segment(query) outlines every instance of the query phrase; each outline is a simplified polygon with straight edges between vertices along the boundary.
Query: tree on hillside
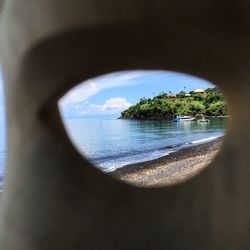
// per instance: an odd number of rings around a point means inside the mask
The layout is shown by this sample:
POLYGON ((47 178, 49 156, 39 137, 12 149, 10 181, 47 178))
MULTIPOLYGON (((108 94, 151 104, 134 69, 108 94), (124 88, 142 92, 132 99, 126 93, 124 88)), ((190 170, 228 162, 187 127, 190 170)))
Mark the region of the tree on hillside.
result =
POLYGON ((186 93, 184 91, 180 91, 178 95, 177 96, 177 97, 182 98, 184 98, 186 93))
POLYGON ((208 88, 205 93, 195 93, 192 91, 190 92, 191 96, 186 97, 184 91, 182 91, 178 94, 177 98, 166 98, 167 94, 163 92, 151 99, 141 98, 139 102, 135 105, 130 107, 126 110, 121 113, 121 119, 128 119, 165 119, 173 117, 176 115, 193 115, 191 116, 203 115, 212 116, 227 115, 228 112, 226 104, 223 99, 222 94, 214 88, 208 88))
POLYGON ((192 101, 189 107, 189 108, 193 115, 202 114, 206 113, 205 112, 205 105, 202 103, 198 101, 192 101))
POLYGON ((147 103, 147 99, 144 97, 140 99, 139 104, 142 105, 147 103))

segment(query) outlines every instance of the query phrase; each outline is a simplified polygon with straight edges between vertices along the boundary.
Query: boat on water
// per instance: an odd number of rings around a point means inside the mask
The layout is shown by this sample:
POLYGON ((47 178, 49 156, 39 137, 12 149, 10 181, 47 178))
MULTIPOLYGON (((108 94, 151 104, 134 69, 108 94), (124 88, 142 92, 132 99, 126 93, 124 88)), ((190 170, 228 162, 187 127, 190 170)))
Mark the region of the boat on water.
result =
POLYGON ((200 119, 196 121, 200 124, 206 124, 210 123, 210 120, 208 119, 200 119))
POLYGON ((196 120, 195 119, 195 117, 189 116, 176 116, 174 120, 174 122, 188 122, 196 120))

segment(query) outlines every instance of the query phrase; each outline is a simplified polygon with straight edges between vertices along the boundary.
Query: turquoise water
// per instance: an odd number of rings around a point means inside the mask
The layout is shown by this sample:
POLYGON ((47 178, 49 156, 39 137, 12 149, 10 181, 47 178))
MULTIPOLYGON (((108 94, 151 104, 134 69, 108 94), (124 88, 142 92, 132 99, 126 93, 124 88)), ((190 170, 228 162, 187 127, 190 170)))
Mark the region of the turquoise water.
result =
POLYGON ((209 141, 224 135, 226 124, 226 118, 213 118, 209 124, 198 124, 196 121, 192 122, 186 122, 176 123, 171 120, 157 121, 146 121, 124 120, 113 119, 105 120, 95 120, 69 119, 65 120, 65 125, 73 142, 80 152, 89 158, 94 164, 105 172, 109 172, 128 164, 151 160, 174 152, 184 147, 209 141))
MULTIPOLYGON (((223 135, 225 130, 227 118, 213 118, 209 124, 199 124, 196 122, 190 122, 176 123, 171 120, 166 121, 144 121, 122 120, 114 119, 102 120, 68 119, 64 121, 70 137, 79 151, 90 159, 94 164, 105 172, 109 172, 128 164, 150 160, 166 155, 188 146, 205 142, 219 137, 223 135)), ((0 122, 0 188, 2 184, 4 174, 6 149, 5 136, 5 126, 4 122, 0 122)))
MULTIPOLYGON (((79 151, 87 157, 98 167, 107 172, 113 171, 118 168, 122 167, 127 164, 151 160, 171 153, 179 150, 184 147, 209 141, 224 135, 227 118, 213 118, 209 124, 199 124, 195 121, 191 122, 176 123, 171 120, 157 121, 144 121, 122 120, 114 119, 100 120, 68 119, 64 121, 70 137, 79 151)), ((0 186, 2 186, 5 164, 6 145, 5 140, 5 127, 2 121, 0 128, 0 186)))

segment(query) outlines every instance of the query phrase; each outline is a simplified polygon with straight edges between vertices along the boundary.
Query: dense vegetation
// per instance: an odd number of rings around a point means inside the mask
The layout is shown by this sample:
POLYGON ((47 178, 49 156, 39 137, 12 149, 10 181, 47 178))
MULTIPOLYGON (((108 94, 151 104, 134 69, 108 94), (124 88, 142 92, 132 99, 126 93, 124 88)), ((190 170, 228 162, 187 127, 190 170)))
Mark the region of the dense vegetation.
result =
POLYGON ((196 93, 193 91, 189 92, 188 94, 183 91, 176 95, 169 92, 169 94, 162 92, 157 96, 151 99, 141 98, 139 102, 135 105, 130 107, 126 110, 121 113, 121 119, 139 119, 143 120, 152 119, 163 119, 172 118, 177 115, 187 115, 198 116, 202 115, 209 116, 224 116, 228 114, 227 107, 220 91, 218 88, 207 88, 204 93, 196 93))

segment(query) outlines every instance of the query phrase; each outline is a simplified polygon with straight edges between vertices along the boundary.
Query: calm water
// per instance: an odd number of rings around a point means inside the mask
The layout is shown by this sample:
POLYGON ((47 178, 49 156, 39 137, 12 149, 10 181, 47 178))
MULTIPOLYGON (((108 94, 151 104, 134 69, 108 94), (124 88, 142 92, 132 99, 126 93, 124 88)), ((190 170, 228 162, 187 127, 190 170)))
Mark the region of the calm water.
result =
POLYGON ((226 118, 213 118, 209 124, 199 124, 195 121, 191 122, 175 123, 171 120, 166 121, 153 121, 113 120, 94 120, 72 119, 65 120, 66 127, 77 149, 86 156, 99 167, 106 172, 112 171, 127 164, 145 161, 154 159, 178 150, 189 145, 201 143, 223 136, 226 124, 226 118))
MULTIPOLYGON (((112 171, 127 164, 139 162, 154 159, 178 150, 189 145, 201 143, 223 136, 226 124, 226 118, 213 118, 209 124, 205 125, 201 125, 196 122, 175 123, 172 121, 149 121, 111 120, 97 120, 69 119, 65 120, 65 124, 74 143, 78 150, 85 155, 100 168, 106 172, 112 171)), ((5 140, 5 125, 3 121, 0 124, 0 189, 2 184, 4 174, 6 145, 5 140)))

